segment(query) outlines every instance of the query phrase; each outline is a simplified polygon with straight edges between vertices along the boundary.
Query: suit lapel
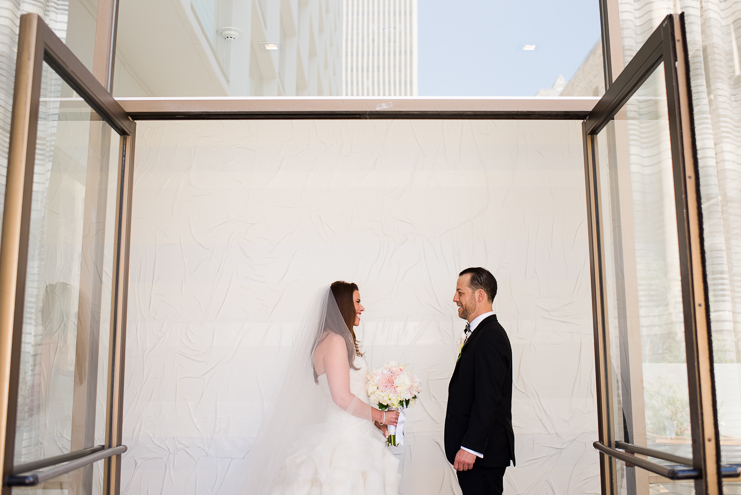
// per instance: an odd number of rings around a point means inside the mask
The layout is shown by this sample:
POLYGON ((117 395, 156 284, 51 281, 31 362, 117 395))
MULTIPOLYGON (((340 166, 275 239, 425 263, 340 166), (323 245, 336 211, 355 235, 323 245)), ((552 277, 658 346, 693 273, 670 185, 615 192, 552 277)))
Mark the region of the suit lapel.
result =
POLYGON ((464 345, 461 352, 461 358, 466 349, 474 343, 476 339, 480 336, 487 325, 491 321, 496 321, 496 315, 491 315, 480 322, 476 329, 472 333, 468 340, 464 345))
POLYGON ((453 378, 457 371, 465 353, 467 349, 473 345, 475 341, 485 330, 486 324, 493 318, 496 322, 496 315, 491 315, 479 323, 476 328, 471 335, 464 345, 461 350, 460 357, 457 361, 454 369, 453 378))

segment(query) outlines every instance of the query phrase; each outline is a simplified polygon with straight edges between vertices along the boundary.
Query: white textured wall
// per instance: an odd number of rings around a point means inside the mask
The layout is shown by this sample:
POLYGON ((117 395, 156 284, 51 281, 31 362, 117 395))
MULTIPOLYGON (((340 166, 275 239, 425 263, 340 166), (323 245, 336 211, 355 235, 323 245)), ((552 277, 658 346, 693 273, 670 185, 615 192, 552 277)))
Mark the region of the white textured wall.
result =
POLYGON ((124 456, 122 492, 128 494, 239 494, 245 456, 256 433, 284 350, 308 301, 317 289, 339 278, 358 282, 366 309, 359 333, 372 368, 394 357, 410 364, 423 381, 423 399, 409 414, 409 444, 403 450, 403 494, 455 493, 454 475, 442 452, 442 433, 448 381, 453 369, 461 324, 451 300, 458 271, 474 264, 488 267, 500 281, 495 308, 512 341, 514 365, 513 421, 517 438, 518 465, 506 474, 506 493, 599 493, 598 457, 591 444, 597 437, 589 271, 580 123, 576 122, 495 121, 211 121, 207 122, 139 122, 137 139, 125 395, 124 441, 131 449, 124 456))

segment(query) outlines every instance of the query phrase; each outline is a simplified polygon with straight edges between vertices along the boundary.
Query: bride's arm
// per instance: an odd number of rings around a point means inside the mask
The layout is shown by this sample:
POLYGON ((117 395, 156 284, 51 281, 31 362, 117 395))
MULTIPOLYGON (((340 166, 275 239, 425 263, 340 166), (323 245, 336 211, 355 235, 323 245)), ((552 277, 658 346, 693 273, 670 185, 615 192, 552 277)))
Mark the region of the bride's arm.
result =
POLYGON ((399 414, 394 411, 384 412, 370 406, 359 399, 350 391, 350 369, 347 356, 347 349, 345 341, 340 335, 332 334, 326 337, 324 344, 325 348, 323 362, 332 398, 335 403, 344 410, 360 418, 369 419, 387 424, 395 425, 399 414))

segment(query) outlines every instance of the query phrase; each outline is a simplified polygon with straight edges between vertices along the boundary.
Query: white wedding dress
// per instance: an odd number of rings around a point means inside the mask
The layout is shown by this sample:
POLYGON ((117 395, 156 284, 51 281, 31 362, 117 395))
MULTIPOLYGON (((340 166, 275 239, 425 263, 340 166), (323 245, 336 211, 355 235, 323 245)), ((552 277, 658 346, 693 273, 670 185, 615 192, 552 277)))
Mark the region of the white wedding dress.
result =
POLYGON ((328 286, 319 292, 309 304, 306 314, 295 334, 289 359, 281 371, 281 376, 254 442, 247 455, 242 494, 248 495, 398 495, 399 481, 399 462, 386 445, 384 437, 371 421, 372 411, 366 390, 368 366, 363 358, 357 356, 354 339, 337 305, 331 290, 328 286), (329 382, 326 375, 316 376, 315 357, 330 374, 329 382))
MULTIPOLYGON (((357 417, 339 407, 332 399, 326 374, 318 377, 318 384, 325 398, 324 420, 300 434, 290 449, 292 453, 287 457, 280 478, 280 484, 273 489, 271 495, 397 495, 399 486, 399 462, 387 447, 383 436, 370 420, 357 417)), ((350 368, 350 390, 357 398, 368 405, 369 401, 366 390, 368 366, 363 357, 355 357, 354 364, 357 370, 350 368)))

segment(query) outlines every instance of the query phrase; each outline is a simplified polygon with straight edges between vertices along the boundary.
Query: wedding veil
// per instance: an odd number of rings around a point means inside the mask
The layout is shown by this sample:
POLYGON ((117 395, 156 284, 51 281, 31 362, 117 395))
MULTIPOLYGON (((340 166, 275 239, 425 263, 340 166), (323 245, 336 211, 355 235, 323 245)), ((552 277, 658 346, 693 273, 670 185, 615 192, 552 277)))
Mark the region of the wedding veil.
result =
MULTIPOLYGON (((271 402, 266 408, 266 413, 256 438, 247 456, 246 494, 267 495, 276 483, 287 458, 292 452, 296 439, 322 420, 326 408, 330 405, 318 383, 312 360, 315 349, 330 333, 341 335, 346 343, 350 367, 355 354, 354 340, 343 318, 331 289, 327 287, 316 295, 310 304, 294 338, 288 361, 271 402)), ((347 409, 352 414, 359 416, 359 405, 364 406, 370 420, 370 408, 359 401, 354 401, 347 409), (354 414, 351 409, 358 409, 354 414)))

